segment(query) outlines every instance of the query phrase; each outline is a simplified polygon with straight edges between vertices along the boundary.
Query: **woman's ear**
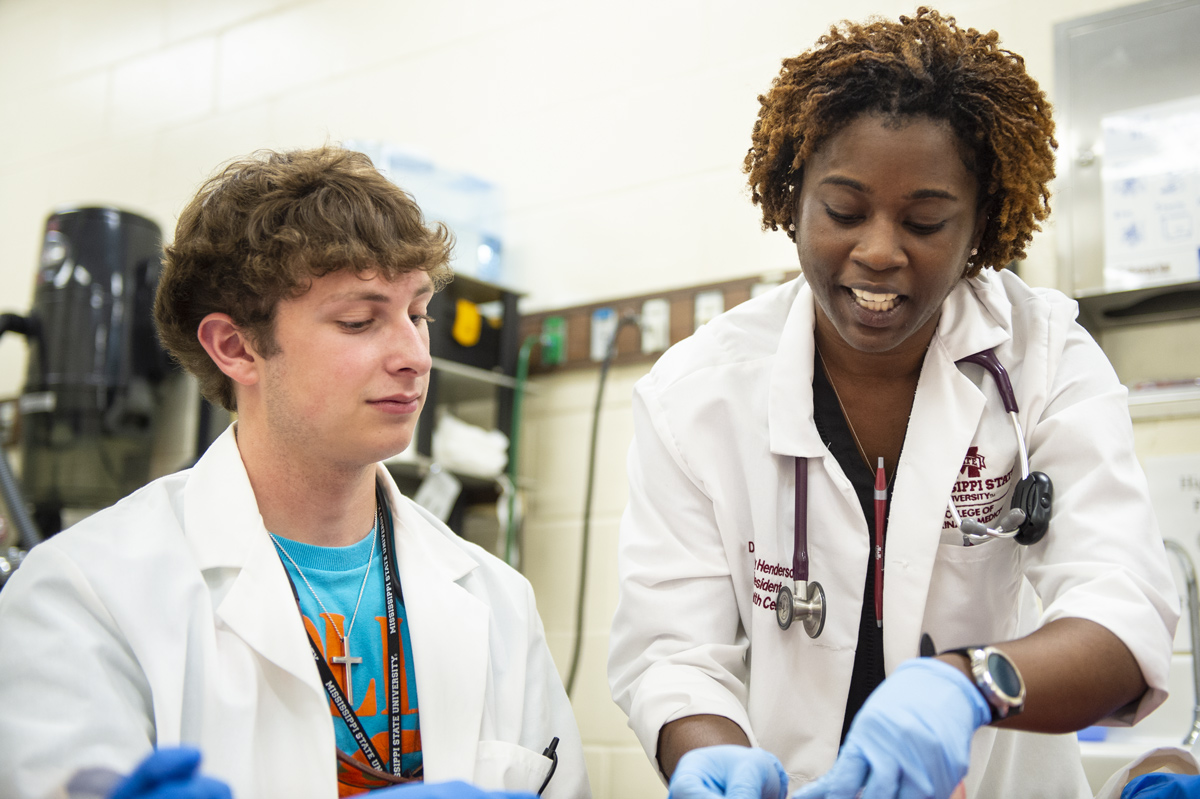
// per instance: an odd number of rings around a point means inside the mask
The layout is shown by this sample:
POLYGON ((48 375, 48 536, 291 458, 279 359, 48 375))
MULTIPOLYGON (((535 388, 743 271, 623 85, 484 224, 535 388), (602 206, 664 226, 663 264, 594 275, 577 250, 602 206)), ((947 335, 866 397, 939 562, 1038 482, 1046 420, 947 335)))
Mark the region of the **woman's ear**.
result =
POLYGON ((980 247, 983 236, 986 230, 989 219, 988 210, 986 206, 980 208, 977 214, 971 246, 976 250, 980 247))
POLYGON ((258 382, 262 357, 257 353, 243 330, 236 325, 228 314, 214 312, 209 314, 201 320, 197 333, 198 340, 213 361, 224 374, 239 385, 252 385, 258 382))

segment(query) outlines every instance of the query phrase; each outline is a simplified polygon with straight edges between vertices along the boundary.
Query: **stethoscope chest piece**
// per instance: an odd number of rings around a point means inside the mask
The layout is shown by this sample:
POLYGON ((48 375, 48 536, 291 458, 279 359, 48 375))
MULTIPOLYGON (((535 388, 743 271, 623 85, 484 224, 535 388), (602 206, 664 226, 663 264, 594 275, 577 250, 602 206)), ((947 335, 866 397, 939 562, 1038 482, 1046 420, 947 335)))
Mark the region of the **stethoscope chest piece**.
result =
POLYGON ((781 588, 777 595, 776 604, 777 621, 781 629, 787 630, 795 620, 801 620, 806 633, 812 638, 819 637, 823 629, 826 615, 825 592, 818 581, 801 582, 796 582, 797 592, 786 585, 781 588), (798 595, 799 590, 804 592, 804 598, 798 595))

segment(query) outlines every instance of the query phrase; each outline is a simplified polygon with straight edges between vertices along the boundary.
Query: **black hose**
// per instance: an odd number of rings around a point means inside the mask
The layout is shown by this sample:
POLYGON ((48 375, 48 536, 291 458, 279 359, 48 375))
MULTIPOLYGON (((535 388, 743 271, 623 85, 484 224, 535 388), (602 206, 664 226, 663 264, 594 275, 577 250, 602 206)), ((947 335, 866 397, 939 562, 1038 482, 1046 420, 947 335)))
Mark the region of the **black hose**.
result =
MULTIPOLYGON (((0 444, 0 491, 7 506, 16 529, 22 546, 27 550, 40 542, 42 538, 27 509, 18 483, 12 471, 2 444, 0 444)), ((0 313, 0 336, 9 331, 18 333, 30 338, 34 337, 36 325, 33 318, 11 313, 0 313)))
POLYGON ((577 675, 582 646, 584 614, 584 602, 589 559, 590 525, 600 413, 604 388, 608 372, 616 352, 617 337, 622 327, 627 324, 639 325, 639 318, 635 315, 629 315, 620 319, 612 334, 601 366, 593 416, 583 516, 579 582, 577 597, 571 661, 566 684, 566 693, 571 696, 577 675))
POLYGON ((6 332, 10 331, 22 334, 29 338, 33 336, 34 328, 34 323, 31 317, 26 317, 11 313, 0 313, 0 335, 6 332))
POLYGON ((22 547, 28 550, 41 541, 42 537, 28 512, 18 483, 10 467, 6 454, 0 446, 0 491, 9 510, 11 518, 16 528, 22 547))

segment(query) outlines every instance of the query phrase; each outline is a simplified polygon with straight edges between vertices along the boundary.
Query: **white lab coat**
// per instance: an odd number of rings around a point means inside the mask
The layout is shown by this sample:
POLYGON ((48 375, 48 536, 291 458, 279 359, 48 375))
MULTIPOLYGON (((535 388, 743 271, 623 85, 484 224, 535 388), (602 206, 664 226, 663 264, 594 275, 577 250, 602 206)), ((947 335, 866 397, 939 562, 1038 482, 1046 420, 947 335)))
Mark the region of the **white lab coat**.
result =
MULTIPOLYGON (((652 760, 663 724, 691 714, 721 714, 740 725, 751 741, 779 755, 795 787, 825 773, 836 758, 856 647, 869 546, 866 522, 854 490, 813 426, 812 395, 814 300, 802 278, 733 309, 666 353, 634 390, 634 440, 629 457, 630 497, 619 541, 620 601, 613 623, 609 668, 612 691, 652 760), (821 638, 809 639, 799 624, 784 632, 777 625, 773 602, 784 572, 791 574, 794 525, 794 457, 809 458, 809 578, 822 583, 829 613, 821 638)), ((1125 392, 1098 346, 1075 321, 1076 304, 1057 292, 1031 289, 1010 272, 987 273, 959 284, 947 299, 921 372, 890 506, 883 596, 885 670, 918 655, 921 634, 928 631, 939 650, 1012 639, 1056 618, 1081 617, 1103 624, 1129 646, 1151 689, 1114 722, 1138 720, 1163 702, 1178 604, 1142 473, 1135 458, 1125 392), (980 508, 986 520, 1006 509, 1019 471, 1015 432, 991 378, 979 366, 955 366, 955 360, 991 347, 1012 377, 1033 468, 1050 474, 1055 490, 1053 520, 1046 538, 1032 548, 998 540, 965 549, 957 532, 943 528, 952 491, 963 511, 980 508)), ((1074 736, 1033 735, 984 727, 974 737, 966 793, 970 797, 1089 797, 1074 736)))
MULTIPOLYGON (((162 478, 33 549, 0 597, 0 797, 52 797, 78 768, 99 765, 127 772, 156 745, 192 744, 203 750, 203 771, 229 782, 237 799, 337 796, 334 722, 283 567, 264 527, 230 428, 192 469, 162 478)), ((508 566, 459 537, 399 492, 385 468, 378 467, 393 509, 396 551, 413 645, 426 781, 468 780, 487 788, 537 791, 551 762, 540 753, 557 735, 559 764, 544 796, 574 799, 590 795, 577 724, 546 645, 530 584, 508 566)))

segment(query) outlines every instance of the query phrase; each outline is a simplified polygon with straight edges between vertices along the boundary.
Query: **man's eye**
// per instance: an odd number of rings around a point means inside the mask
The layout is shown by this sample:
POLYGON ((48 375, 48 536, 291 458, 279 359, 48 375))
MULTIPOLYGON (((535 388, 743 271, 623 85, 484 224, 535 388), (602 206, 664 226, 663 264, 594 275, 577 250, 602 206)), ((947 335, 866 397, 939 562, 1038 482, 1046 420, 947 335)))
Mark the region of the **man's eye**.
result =
POLYGON ((414 325, 420 324, 423 320, 427 324, 432 324, 435 320, 430 314, 411 314, 410 318, 414 325))
POLYGON ((344 329, 352 332, 364 330, 371 324, 372 320, 361 320, 357 321, 339 321, 339 325, 344 329))

